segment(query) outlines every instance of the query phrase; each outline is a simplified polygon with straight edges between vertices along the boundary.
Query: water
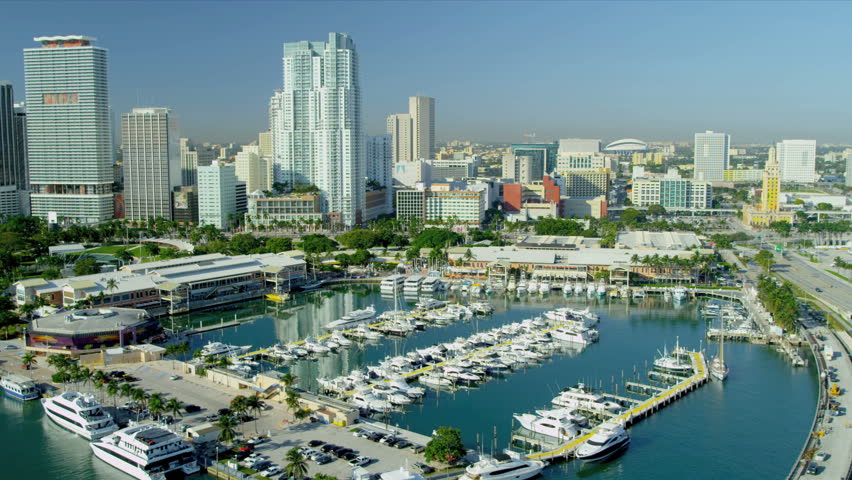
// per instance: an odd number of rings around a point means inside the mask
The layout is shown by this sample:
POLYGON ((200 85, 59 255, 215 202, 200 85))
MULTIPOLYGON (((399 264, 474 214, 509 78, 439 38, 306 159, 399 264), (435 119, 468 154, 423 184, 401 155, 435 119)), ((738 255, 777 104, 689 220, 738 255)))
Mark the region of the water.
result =
MULTIPOLYGON (((499 449, 508 444, 513 414, 546 407, 559 388, 582 381, 615 392, 613 381, 620 386, 636 371, 640 382, 645 382, 643 372, 665 342, 671 348, 678 336, 682 345, 696 349, 701 343, 706 327, 695 301, 678 307, 650 297, 637 305, 623 300, 599 301, 552 295, 542 300, 509 300, 503 297, 491 299, 498 310, 492 317, 419 332, 408 338, 386 340, 312 361, 301 362, 292 368, 302 387, 314 388, 316 377, 331 377, 396 354, 532 316, 559 305, 589 306, 601 315, 601 341, 575 356, 560 355, 541 365, 487 383, 478 388, 451 393, 429 394, 422 404, 413 406, 408 413, 393 413, 387 422, 427 434, 439 426, 450 425, 460 428, 467 444, 491 451, 495 426, 499 449)), ((605 465, 558 464, 545 471, 546 478, 624 479, 629 478, 683 479, 753 479, 756 465, 762 479, 784 477, 803 444, 812 421, 817 393, 817 380, 814 368, 792 368, 782 355, 766 347, 741 343, 730 343, 726 345, 726 360, 733 370, 725 385, 713 381, 632 428, 632 445, 625 455, 605 465)), ((244 317, 258 317, 250 324, 193 337, 194 349, 209 341, 265 346, 325 333, 320 326, 356 308, 374 304, 378 312, 393 308, 393 300, 380 297, 376 288, 358 287, 311 293, 298 298, 299 307, 291 308, 260 301, 248 303, 236 311, 194 314, 177 319, 178 324, 209 324, 244 317)), ((0 406, 0 438, 9 439, 2 454, 9 477, 58 478, 60 474, 69 479, 129 479, 93 458, 84 443, 42 419, 41 407, 5 399, 0 406)), ((711 356, 718 347, 709 345, 711 356)))

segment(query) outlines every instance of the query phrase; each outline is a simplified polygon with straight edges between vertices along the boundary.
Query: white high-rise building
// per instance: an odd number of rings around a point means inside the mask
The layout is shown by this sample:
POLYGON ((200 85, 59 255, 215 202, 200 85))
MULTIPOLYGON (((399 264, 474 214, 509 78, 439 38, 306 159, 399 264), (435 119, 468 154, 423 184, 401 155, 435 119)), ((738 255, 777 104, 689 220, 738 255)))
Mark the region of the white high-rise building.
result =
POLYGON ((271 157, 261 155, 259 145, 244 145, 239 153, 237 153, 235 159, 236 175, 239 180, 245 182, 248 195, 257 191, 267 191, 271 190, 271 165, 268 163, 271 157))
POLYGON ((694 137, 694 179, 713 182, 724 180, 724 171, 728 165, 730 142, 730 136, 726 134, 711 131, 707 131, 703 133, 696 133, 694 137))
POLYGON ((350 226, 362 223, 365 207, 365 182, 364 139, 362 133, 359 63, 354 41, 346 34, 330 33, 328 42, 303 41, 285 44, 283 61, 284 79, 283 90, 277 91, 270 101, 270 123, 273 139, 275 180, 289 185, 312 184, 320 189, 322 210, 334 222, 350 226))
POLYGON ((113 184, 113 155, 107 77, 107 53, 105 49, 91 45, 95 38, 79 35, 36 37, 35 41, 41 43, 41 48, 24 48, 27 114, 27 133, 32 215, 43 217, 56 216, 78 222, 92 223, 110 219, 114 217, 113 184))
POLYGON ((409 115, 411 119, 411 129, 412 155, 413 159, 417 160, 424 159, 428 160, 434 158, 435 144, 435 99, 430 97, 415 96, 409 98, 409 115))
POLYGON ((197 170, 199 163, 199 158, 198 151, 194 150, 189 138, 179 138, 180 157, 182 184, 184 186, 192 186, 197 184, 197 170))
POLYGON ((237 179, 234 166, 220 162, 214 162, 211 166, 198 166, 198 199, 199 223, 213 225, 221 229, 229 228, 237 216, 236 198, 237 194, 236 189, 237 179))
POLYGON ((175 187, 181 186, 182 176, 180 143, 176 119, 171 110, 167 108, 135 108, 129 113, 124 113, 121 118, 121 132, 125 186, 125 218, 133 220, 145 220, 158 217, 172 220, 172 193, 175 187))
POLYGON ((817 181, 816 170, 816 140, 783 140, 776 145, 777 158, 781 171, 781 183, 814 183, 817 181))
POLYGON ((392 114, 387 119, 386 123, 387 127, 386 132, 392 136, 392 149, 393 163, 409 162, 414 160, 412 148, 412 122, 410 114, 392 114))
POLYGON ((366 175, 367 179, 377 182, 381 185, 389 188, 392 187, 392 137, 389 133, 384 135, 366 136, 366 175))

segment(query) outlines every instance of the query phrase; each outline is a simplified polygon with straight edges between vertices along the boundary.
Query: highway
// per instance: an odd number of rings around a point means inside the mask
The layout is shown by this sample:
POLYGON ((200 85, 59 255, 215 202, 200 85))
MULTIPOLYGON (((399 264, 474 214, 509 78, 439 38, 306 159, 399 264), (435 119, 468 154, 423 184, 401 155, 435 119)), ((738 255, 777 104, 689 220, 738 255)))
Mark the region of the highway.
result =
POLYGON ((773 268, 774 273, 796 285, 807 293, 819 299, 830 308, 840 314, 847 328, 849 328, 850 320, 852 313, 852 284, 819 268, 807 259, 795 253, 788 253, 782 257, 776 254, 776 264, 773 268))

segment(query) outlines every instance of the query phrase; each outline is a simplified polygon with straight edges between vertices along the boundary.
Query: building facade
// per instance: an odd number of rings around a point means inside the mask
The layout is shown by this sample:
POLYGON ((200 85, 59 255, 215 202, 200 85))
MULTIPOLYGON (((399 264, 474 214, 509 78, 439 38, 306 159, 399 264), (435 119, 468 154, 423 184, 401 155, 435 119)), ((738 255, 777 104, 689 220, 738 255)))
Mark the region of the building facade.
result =
POLYGON ((413 159, 433 159, 435 152, 435 99, 430 97, 416 96, 409 98, 409 113, 411 120, 411 129, 412 153, 413 159))
POLYGON ((476 177, 479 162, 478 158, 470 158, 461 160, 426 160, 431 167, 431 176, 433 180, 438 179, 442 180, 455 179, 460 179, 476 177))
POLYGON ((393 164, 413 161, 412 142, 412 122, 410 114, 393 114, 387 117, 386 126, 386 133, 392 136, 392 154, 393 164))
POLYGON ((252 193, 256 191, 268 191, 272 189, 272 165, 269 163, 270 157, 262 155, 258 145, 243 145, 241 151, 235 155, 235 169, 238 180, 242 181, 246 183, 247 192, 252 193))
POLYGON ((664 178, 638 178, 633 180, 631 195, 631 202, 637 206, 643 206, 660 205, 666 208, 708 209, 712 207, 712 184, 708 182, 682 178, 677 172, 670 171, 664 178))
POLYGON ((179 140, 181 171, 181 186, 192 186, 197 184, 197 170, 199 163, 199 156, 197 151, 193 149, 189 138, 182 138, 179 140))
POLYGON ((575 153, 570 152, 566 153, 560 153, 558 157, 555 171, 562 174, 573 171, 583 171, 603 169, 609 169, 614 172, 616 164, 615 158, 601 153, 575 153))
POLYGON ((703 133, 696 133, 694 137, 694 179, 715 182, 724 180, 724 170, 728 168, 728 163, 730 143, 730 136, 725 134, 711 131, 707 131, 703 133))
POLYGON ((510 152, 517 157, 520 156, 527 156, 532 157, 532 161, 535 166, 531 168, 540 168, 543 174, 552 172, 556 169, 559 147, 559 143, 547 143, 545 144, 512 144, 510 147, 510 152))
POLYGON ((306 221, 314 222, 323 220, 319 195, 313 194, 293 194, 267 197, 263 192, 254 192, 248 196, 248 211, 246 222, 253 229, 262 224, 271 229, 283 222, 306 221))
POLYGON ((199 166, 198 171, 198 199, 199 223, 213 225, 220 229, 229 229, 237 214, 236 187, 237 179, 234 166, 225 164, 221 162, 217 162, 208 166, 199 166))
POLYGON ((368 221, 380 215, 393 213, 393 136, 389 134, 373 136, 367 136, 365 144, 366 168, 366 175, 368 182, 366 205, 368 221), (376 192, 380 189, 382 193, 381 199, 376 192))
POLYGON ((7 82, 0 82, 0 216, 8 216, 28 214, 29 199, 27 194, 28 190, 25 129, 25 116, 21 116, 16 110, 14 99, 14 92, 12 84, 7 82))
POLYGON ((438 221, 453 221, 454 226, 479 228, 484 218, 484 214, 488 207, 487 202, 488 195, 486 190, 467 190, 457 185, 451 184, 433 184, 429 187, 415 190, 401 190, 396 192, 396 214, 399 219, 410 217, 418 218, 426 223, 438 221))
POLYGON ((173 192, 173 205, 172 209, 173 215, 173 220, 185 225, 192 224, 197 224, 199 220, 198 205, 198 188, 196 184, 192 186, 184 186, 176 187, 173 192))
POLYGON ((32 214, 44 218, 55 215, 75 222, 94 223, 113 218, 113 153, 107 77, 107 53, 105 49, 91 45, 95 39, 87 36, 73 35, 34 38, 42 47, 24 49, 27 114, 27 135, 32 214))
POLYGON ((173 220, 172 205, 172 191, 181 185, 182 175, 180 145, 176 122, 172 111, 166 108, 134 108, 132 112, 122 114, 122 132, 121 130, 125 186, 125 218, 132 220, 145 220, 158 217, 173 220))
POLYGON ((781 182, 788 183, 814 183, 817 181, 816 168, 816 140, 783 140, 777 143, 777 160, 780 167, 781 177, 781 182))
POLYGON ((607 196, 610 190, 610 173, 609 169, 596 169, 598 170, 580 171, 571 171, 564 173, 563 177, 565 183, 565 187, 562 195, 573 197, 597 197, 602 195, 607 196))
POLYGON ((559 139, 559 154, 561 155, 565 154, 586 153, 599 153, 601 150, 601 139, 595 139, 568 138, 568 139, 559 139))
POLYGON ((763 173, 763 170, 755 169, 726 169, 724 172, 724 181, 739 183, 748 183, 761 181, 763 173))
POLYGON ((347 34, 331 33, 327 42, 305 42, 285 43, 283 60, 284 80, 283 90, 277 91, 270 101, 270 123, 272 134, 274 175, 276 181, 291 185, 311 184, 319 187, 323 212, 331 215, 347 226, 362 223, 365 207, 365 175, 364 148, 361 120, 361 104, 358 55, 353 41, 347 34))
POLYGON ((538 159, 530 155, 505 154, 502 158, 502 177, 523 184, 541 180, 544 175, 543 159, 538 159))
POLYGON ((763 172, 763 180, 760 204, 756 206, 746 205, 743 209, 743 224, 755 227, 763 227, 777 221, 793 223, 795 213, 791 211, 780 211, 780 194, 782 179, 781 167, 777 160, 777 156, 775 148, 769 148, 768 159, 763 172))

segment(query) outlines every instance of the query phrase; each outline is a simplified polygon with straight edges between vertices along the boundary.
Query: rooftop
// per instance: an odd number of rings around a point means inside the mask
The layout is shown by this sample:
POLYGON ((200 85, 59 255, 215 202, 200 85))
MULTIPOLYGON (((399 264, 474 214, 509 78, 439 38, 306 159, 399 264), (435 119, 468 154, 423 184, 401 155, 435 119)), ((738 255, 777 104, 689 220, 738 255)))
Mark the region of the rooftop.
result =
POLYGON ((646 249, 687 249, 695 247, 701 247, 701 242, 696 234, 691 232, 661 232, 633 231, 631 232, 620 232, 617 237, 615 245, 619 248, 646 249))
POLYGON ((572 236, 529 235, 519 239, 515 246, 526 248, 539 248, 562 249, 593 248, 599 247, 600 239, 592 237, 572 236))
POLYGON ((88 309, 66 311, 57 313, 33 320, 30 329, 31 333, 46 334, 90 334, 109 331, 115 331, 147 322, 150 318, 145 310, 110 307, 112 308, 88 309))

